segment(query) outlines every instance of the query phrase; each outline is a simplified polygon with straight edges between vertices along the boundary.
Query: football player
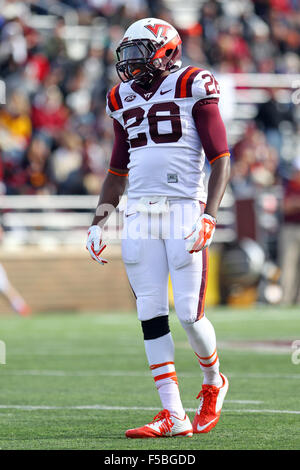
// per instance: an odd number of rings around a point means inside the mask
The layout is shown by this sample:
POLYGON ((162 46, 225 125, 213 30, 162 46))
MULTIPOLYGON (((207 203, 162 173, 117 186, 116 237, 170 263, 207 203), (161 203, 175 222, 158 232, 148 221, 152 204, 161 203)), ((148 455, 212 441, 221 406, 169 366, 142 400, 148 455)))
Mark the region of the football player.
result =
MULTIPOLYGON (((2 264, 0 262, 0 293, 7 299, 11 306, 14 310, 16 312, 20 315, 25 317, 31 314, 31 308, 27 304, 21 295, 11 283, 8 278, 5 270, 2 264)), ((0 244, 4 236, 4 231, 0 220, 0 244)))
POLYGON ((117 206, 125 188, 128 175, 128 199, 122 239, 122 255, 129 280, 136 297, 137 310, 143 333, 146 354, 163 409, 149 424, 125 431, 128 438, 154 438, 180 436, 191 436, 195 433, 207 433, 217 424, 228 387, 228 379, 220 373, 214 328, 203 312, 207 284, 208 252, 216 226, 216 216, 230 175, 230 158, 225 129, 218 107, 220 92, 218 82, 209 71, 193 66, 181 68, 181 39, 174 27, 161 19, 147 18, 133 23, 127 30, 116 51, 118 59, 116 67, 121 82, 107 94, 107 113, 112 117, 115 137, 110 166, 101 193, 95 217, 88 231, 87 247, 93 259, 101 264, 107 263, 103 258, 102 228, 110 211, 101 214, 102 205, 117 206), (168 279, 170 273, 176 312, 200 365, 204 378, 199 396, 200 403, 192 424, 186 414, 181 401, 174 361, 174 346, 168 322, 168 279), (205 156, 211 165, 207 194, 204 185, 205 156))

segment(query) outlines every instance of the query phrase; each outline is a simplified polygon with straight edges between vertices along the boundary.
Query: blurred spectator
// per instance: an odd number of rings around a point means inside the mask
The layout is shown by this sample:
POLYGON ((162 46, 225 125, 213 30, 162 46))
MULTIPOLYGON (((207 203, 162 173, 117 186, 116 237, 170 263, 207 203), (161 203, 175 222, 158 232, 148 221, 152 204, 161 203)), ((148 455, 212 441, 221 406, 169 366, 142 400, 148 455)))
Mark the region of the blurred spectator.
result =
POLYGON ((285 188, 283 206, 284 222, 281 227, 280 242, 280 251, 282 275, 281 273, 283 292, 283 303, 288 305, 300 303, 300 159, 298 156, 294 161, 292 175, 285 188))
POLYGON ((19 164, 30 140, 32 129, 32 125, 30 117, 30 106, 27 97, 16 90, 9 98, 6 106, 1 108, 0 113, 0 130, 2 154, 4 161, 10 161, 19 164))
POLYGON ((276 149, 268 144, 265 134, 252 124, 248 128, 241 140, 237 142, 233 148, 233 157, 231 185, 237 197, 247 197, 254 196, 259 188, 265 188, 270 187, 276 183, 277 179, 278 155, 276 149))
POLYGON ((32 122, 35 129, 45 131, 54 137, 59 134, 60 130, 62 130, 67 122, 68 114, 67 108, 63 105, 63 98, 59 88, 54 85, 52 85, 36 96, 32 108, 32 122))
MULTIPOLYGON (((106 94, 109 88, 119 81, 115 68, 115 50, 127 27, 136 20, 149 16, 165 19, 176 26, 183 40, 183 65, 193 65, 212 70, 221 85, 220 110, 228 130, 232 156, 231 189, 235 198, 256 197, 256 202, 263 193, 268 208, 262 203, 259 210, 260 242, 265 237, 264 247, 273 243, 274 248, 265 251, 276 263, 278 247, 277 239, 279 219, 277 210, 282 182, 287 180, 287 162, 300 153, 300 128, 297 84, 293 84, 295 99, 291 100, 287 87, 277 89, 236 88, 235 73, 296 74, 300 74, 300 19, 299 0, 204 0, 192 2, 186 10, 177 1, 167 0, 36 0, 29 2, 14 0, 0 0, 0 78, 5 81, 7 92, 7 105, 0 105, 0 194, 98 194, 109 164, 113 139, 112 124, 105 111, 106 94), (194 6, 194 15, 189 14, 194 6)), ((285 303, 300 301, 296 278, 300 278, 296 262, 299 251, 299 220, 300 164, 297 158, 292 177, 285 186, 284 216, 285 220, 281 233, 282 275, 285 303)))
POLYGON ((42 193, 51 193, 52 188, 52 192, 55 187, 51 188, 48 166, 48 160, 50 153, 50 146, 49 139, 41 133, 34 136, 31 142, 27 153, 24 166, 25 172, 25 179, 22 191, 27 194, 42 193))
POLYGON ((256 121, 258 125, 264 132, 266 136, 268 143, 276 149, 279 155, 281 155, 282 143, 282 135, 280 130, 280 126, 283 121, 288 121, 294 124, 294 117, 291 108, 289 104, 285 104, 279 103, 276 97, 276 90, 270 88, 269 93, 269 98, 266 102, 262 103, 259 107, 258 113, 256 117, 256 121))
POLYGON ((81 194, 85 192, 83 187, 82 176, 83 178, 82 167, 83 159, 82 155, 83 151, 82 146, 82 141, 79 135, 70 132, 63 132, 59 139, 59 147, 53 152, 51 162, 51 172, 53 176, 53 180, 57 188, 59 194, 81 194))
POLYGON ((9 97, 6 106, 1 107, 0 112, 0 144, 1 154, 0 152, 2 175, 1 188, 0 192, 15 193, 17 189, 16 188, 24 183, 24 174, 22 170, 22 163, 29 144, 32 132, 32 123, 30 117, 30 105, 26 96, 18 91, 14 91, 9 97))
POLYGON ((232 188, 236 196, 251 195, 280 183, 284 153, 294 151, 300 144, 300 134, 296 132, 296 116, 290 104, 282 104, 272 89, 269 97, 247 121, 247 125, 241 124, 237 134, 230 122, 240 120, 239 111, 243 103, 234 106, 236 95, 235 84, 230 72, 300 73, 300 43, 298 2, 286 0, 205 0, 194 4, 198 10, 188 24, 171 3, 163 0, 63 0, 37 0, 30 2, 2 0, 0 20, 0 55, 1 77, 5 80, 8 92, 7 106, 0 106, 0 194, 95 194, 99 192, 109 162, 113 138, 111 122, 105 113, 105 98, 108 89, 118 81, 115 69, 115 49, 126 28, 137 19, 148 16, 160 17, 176 25, 183 39, 183 66, 191 64, 212 70, 220 81, 222 92, 220 107, 223 117, 233 134, 232 188), (287 121, 290 127, 287 139, 282 137, 282 127, 287 121))
MULTIPOLYGON (((163 0, 87 0, 65 0, 61 2, 54 0, 37 0, 30 2, 2 0, 0 22, 0 54, 1 76, 5 79, 9 93, 7 105, 0 108, 0 153, 2 173, 1 190, 11 194, 33 193, 42 191, 51 193, 94 192, 103 179, 109 160, 112 143, 111 123, 105 115, 105 97, 108 88, 118 80, 115 70, 115 48, 128 25, 140 18, 147 16, 160 17, 177 25, 183 40, 183 65, 193 64, 212 69, 223 81, 223 102, 230 90, 226 73, 245 72, 300 73, 300 41, 298 3, 282 0, 230 0, 226 2, 208 0, 200 3, 199 14, 185 27, 180 16, 176 16, 176 10, 169 9, 170 3, 163 0)), ((277 181, 278 154, 282 155, 283 144, 279 127, 285 119, 294 124, 291 109, 278 103, 273 92, 269 100, 261 105, 256 120, 259 130, 246 131, 234 148, 233 185, 236 191, 270 185, 277 181)), ((223 107, 224 119, 231 119, 233 109, 232 100, 223 107)))

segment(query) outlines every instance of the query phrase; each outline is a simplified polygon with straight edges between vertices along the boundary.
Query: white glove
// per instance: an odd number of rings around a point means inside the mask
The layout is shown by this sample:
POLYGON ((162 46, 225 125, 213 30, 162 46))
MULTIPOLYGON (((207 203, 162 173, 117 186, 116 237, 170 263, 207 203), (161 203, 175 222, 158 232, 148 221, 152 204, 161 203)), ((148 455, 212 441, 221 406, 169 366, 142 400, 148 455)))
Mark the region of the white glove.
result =
POLYGON ((199 218, 195 225, 193 227, 191 233, 184 239, 189 241, 186 242, 186 248, 189 253, 198 252, 210 246, 215 231, 216 225, 216 219, 208 214, 202 214, 199 218))
POLYGON ((94 260, 103 265, 107 263, 108 261, 99 256, 106 247, 107 246, 102 244, 102 232, 101 228, 97 225, 92 225, 88 230, 88 240, 87 238, 86 248, 89 252, 93 260, 94 260))

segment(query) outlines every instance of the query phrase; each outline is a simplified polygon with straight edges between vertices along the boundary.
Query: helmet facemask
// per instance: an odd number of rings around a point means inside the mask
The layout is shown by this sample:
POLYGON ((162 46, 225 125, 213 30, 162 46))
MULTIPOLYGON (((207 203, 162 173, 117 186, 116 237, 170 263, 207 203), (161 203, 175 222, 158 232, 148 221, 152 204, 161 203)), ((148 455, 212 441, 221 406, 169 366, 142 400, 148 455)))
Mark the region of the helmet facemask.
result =
POLYGON ((129 41, 123 41, 116 50, 118 61, 116 65, 116 69, 119 77, 123 82, 127 82, 133 80, 138 83, 150 83, 158 71, 161 64, 159 59, 152 62, 152 60, 157 50, 157 44, 149 39, 136 39, 129 41))

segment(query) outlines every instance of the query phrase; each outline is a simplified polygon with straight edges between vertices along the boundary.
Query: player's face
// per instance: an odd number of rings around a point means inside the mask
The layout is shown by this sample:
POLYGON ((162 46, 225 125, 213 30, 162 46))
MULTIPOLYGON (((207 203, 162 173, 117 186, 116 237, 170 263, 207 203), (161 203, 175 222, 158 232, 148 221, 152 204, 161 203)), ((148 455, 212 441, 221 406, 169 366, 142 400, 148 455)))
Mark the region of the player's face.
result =
POLYGON ((129 72, 133 77, 139 73, 146 70, 145 66, 143 63, 145 59, 149 55, 145 47, 142 43, 140 46, 132 45, 128 47, 124 47, 120 52, 120 60, 127 62, 129 72))
POLYGON ((122 80, 126 81, 143 77, 146 77, 149 72, 149 66, 150 60, 154 53, 155 49, 151 42, 147 41, 142 41, 128 42, 120 45, 120 46, 117 50, 118 61, 117 66, 117 70, 122 80))
POLYGON ((119 60, 123 61, 141 59, 146 59, 150 58, 151 55, 149 50, 146 46, 146 45, 141 42, 142 43, 136 44, 130 44, 126 46, 126 44, 123 48, 122 46, 120 47, 119 56, 119 60))

